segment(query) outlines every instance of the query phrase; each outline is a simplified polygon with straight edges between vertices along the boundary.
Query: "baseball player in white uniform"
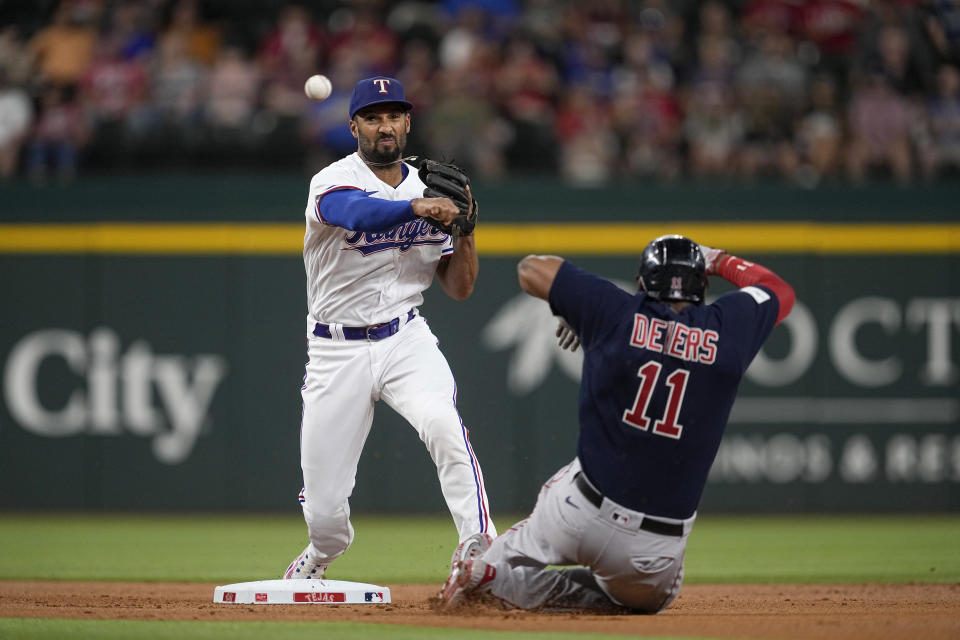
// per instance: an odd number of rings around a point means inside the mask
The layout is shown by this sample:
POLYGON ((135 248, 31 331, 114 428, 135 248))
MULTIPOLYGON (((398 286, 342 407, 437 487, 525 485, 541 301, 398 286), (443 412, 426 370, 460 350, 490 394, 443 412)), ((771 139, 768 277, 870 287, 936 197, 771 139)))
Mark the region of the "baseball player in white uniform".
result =
POLYGON ((401 160, 412 118, 402 85, 395 78, 375 77, 357 82, 350 104, 350 130, 358 142, 358 151, 329 165, 312 177, 305 212, 304 260, 306 273, 308 357, 302 389, 301 464, 304 487, 300 497, 310 542, 284 573, 285 579, 320 579, 329 564, 345 552, 354 538, 349 505, 361 452, 373 421, 375 402, 383 399, 415 428, 435 463, 444 498, 458 530, 460 542, 452 562, 474 555, 496 532, 490 513, 481 470, 456 407, 456 386, 449 365, 439 349, 438 342, 418 310, 435 275, 446 293, 459 301, 471 295, 479 267, 472 235, 455 239, 433 227, 426 219, 448 224, 459 211, 450 199, 421 197, 425 187, 414 168, 401 160))

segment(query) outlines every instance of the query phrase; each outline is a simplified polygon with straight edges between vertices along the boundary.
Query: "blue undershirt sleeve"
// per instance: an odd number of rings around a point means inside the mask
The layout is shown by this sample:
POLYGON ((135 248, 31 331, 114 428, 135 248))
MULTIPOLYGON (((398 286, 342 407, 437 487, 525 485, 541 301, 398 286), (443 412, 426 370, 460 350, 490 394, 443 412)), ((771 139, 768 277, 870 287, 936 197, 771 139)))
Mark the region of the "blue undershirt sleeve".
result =
POLYGON ((326 222, 352 231, 375 232, 387 230, 401 223, 413 220, 414 216, 410 200, 393 201, 370 197, 367 193, 359 189, 337 189, 321 197, 319 207, 321 217, 326 222))

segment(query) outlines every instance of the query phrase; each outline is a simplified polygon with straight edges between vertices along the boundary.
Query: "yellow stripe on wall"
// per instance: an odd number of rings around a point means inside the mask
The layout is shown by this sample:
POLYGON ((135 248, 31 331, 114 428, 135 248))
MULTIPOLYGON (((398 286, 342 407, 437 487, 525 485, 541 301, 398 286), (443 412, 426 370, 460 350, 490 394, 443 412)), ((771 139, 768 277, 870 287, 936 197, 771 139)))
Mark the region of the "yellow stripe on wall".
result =
POLYGON ((710 246, 721 247, 727 250, 756 253, 818 253, 841 254, 895 253, 906 254, 939 254, 960 253, 960 224, 896 224, 756 223, 661 223, 618 224, 487 225, 478 232, 477 243, 483 253, 490 255, 513 255, 525 253, 594 254, 637 255, 652 238, 669 233, 679 233, 710 246))
MULTIPOLYGON (((782 223, 725 223, 657 222, 630 224, 624 223, 480 224, 476 240, 479 254, 491 256, 515 256, 530 253, 551 253, 563 255, 637 255, 650 239, 666 233, 680 233, 702 243, 744 253, 891 254, 960 254, 960 224, 841 224, 790 222, 782 223)), ((276 255, 299 254, 302 250, 304 225, 295 223, 79 223, 75 224, 0 224, 0 254, 55 254, 66 253, 176 255, 276 255)))
POLYGON ((304 225, 256 223, 80 223, 43 225, 19 224, 0 225, 0 252, 17 253, 91 253, 114 254, 286 254, 302 252, 304 225))

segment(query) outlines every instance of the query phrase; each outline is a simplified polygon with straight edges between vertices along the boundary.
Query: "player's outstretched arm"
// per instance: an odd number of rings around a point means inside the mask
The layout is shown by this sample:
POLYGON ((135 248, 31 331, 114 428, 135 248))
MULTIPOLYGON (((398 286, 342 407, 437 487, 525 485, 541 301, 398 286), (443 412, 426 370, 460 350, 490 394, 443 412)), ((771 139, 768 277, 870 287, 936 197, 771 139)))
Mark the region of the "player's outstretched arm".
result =
POLYGON ((760 265, 729 254, 724 251, 700 245, 705 257, 707 275, 718 275, 739 288, 754 285, 761 285, 772 291, 778 299, 779 311, 776 323, 781 322, 791 311, 795 301, 795 292, 789 284, 772 271, 760 265))
POLYGON ((556 275, 565 260, 557 256, 547 255, 529 255, 518 262, 518 278, 521 288, 530 295, 547 300, 556 275))
POLYGON ((472 293, 479 269, 478 260, 473 235, 454 238, 455 249, 452 255, 441 260, 437 268, 437 276, 442 288, 447 295, 456 300, 462 301, 469 297, 472 293))
POLYGON ((331 191, 319 198, 317 209, 322 222, 355 231, 373 232, 385 230, 397 225, 414 219, 414 210, 408 201, 393 201, 370 197, 362 190, 351 188, 344 188, 331 191))
MULTIPOLYGON (((564 259, 556 256, 544 255, 529 255, 520 261, 517 268, 519 282, 524 291, 533 296, 548 300, 551 288, 564 259)), ((580 345, 580 340, 575 331, 562 316, 558 316, 558 326, 555 333, 559 346, 572 352, 577 350, 580 345)))

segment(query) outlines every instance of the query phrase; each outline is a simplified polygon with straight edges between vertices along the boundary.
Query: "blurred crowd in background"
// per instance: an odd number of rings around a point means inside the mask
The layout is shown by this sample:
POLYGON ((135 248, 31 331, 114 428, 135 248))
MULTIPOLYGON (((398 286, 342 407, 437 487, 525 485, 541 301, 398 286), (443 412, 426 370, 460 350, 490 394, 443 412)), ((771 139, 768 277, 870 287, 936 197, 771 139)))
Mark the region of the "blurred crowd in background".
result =
POLYGON ((536 175, 561 176, 567 183, 588 185, 627 180, 777 180, 813 187, 824 182, 951 180, 960 175, 960 0, 709 0, 705 2, 653 0, 489 0, 302 2, 235 0, 40 0, 0 3, 0 176, 7 179, 64 180, 98 172, 248 168, 314 171, 357 147, 347 128, 347 102, 356 80, 378 74, 399 77, 414 108, 408 153, 453 159, 484 180, 536 175), (319 72, 332 78, 334 94, 322 103, 306 100, 304 79, 319 72))

